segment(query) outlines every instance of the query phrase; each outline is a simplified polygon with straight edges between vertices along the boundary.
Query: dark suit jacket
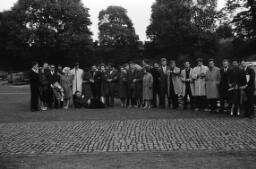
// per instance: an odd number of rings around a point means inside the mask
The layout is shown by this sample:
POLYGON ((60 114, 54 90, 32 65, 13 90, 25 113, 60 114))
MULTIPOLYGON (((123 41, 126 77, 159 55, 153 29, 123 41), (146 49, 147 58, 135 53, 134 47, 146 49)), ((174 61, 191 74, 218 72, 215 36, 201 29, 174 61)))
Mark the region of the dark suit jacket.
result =
POLYGON ((231 74, 231 70, 229 67, 225 73, 224 69, 223 67, 220 71, 221 78, 220 81, 220 87, 221 93, 226 91, 227 89, 228 91, 229 85, 229 77, 231 74))
POLYGON ((31 88, 35 89, 33 88, 39 88, 40 82, 39 78, 39 74, 38 74, 31 70, 29 74, 30 82, 30 84, 31 88))
POLYGON ((242 69, 235 67, 237 68, 232 68, 231 71, 229 78, 229 84, 232 86, 238 85, 239 87, 247 85, 246 84, 246 77, 243 71, 244 70, 240 70, 242 69))
POLYGON ((154 79, 153 84, 153 86, 154 90, 158 90, 160 87, 160 76, 161 78, 160 70, 155 68, 154 67, 151 71, 152 77, 153 75, 153 81, 154 79))
POLYGON ((59 82, 60 82, 60 77, 57 73, 56 70, 52 75, 51 72, 48 72, 48 75, 47 75, 49 83, 53 85, 54 83, 59 82))
POLYGON ((249 76, 249 81, 245 84, 247 84, 247 89, 245 89, 249 92, 252 92, 253 93, 255 89, 255 71, 251 68, 247 67, 246 70, 243 70, 243 76, 249 76))
POLYGON ((160 82, 159 80, 160 84, 160 89, 162 94, 167 93, 168 89, 167 91, 167 85, 168 87, 167 83, 168 85, 167 78, 168 80, 168 75, 167 71, 171 69, 167 66, 166 67, 166 74, 165 74, 162 66, 161 65, 160 72, 160 82))

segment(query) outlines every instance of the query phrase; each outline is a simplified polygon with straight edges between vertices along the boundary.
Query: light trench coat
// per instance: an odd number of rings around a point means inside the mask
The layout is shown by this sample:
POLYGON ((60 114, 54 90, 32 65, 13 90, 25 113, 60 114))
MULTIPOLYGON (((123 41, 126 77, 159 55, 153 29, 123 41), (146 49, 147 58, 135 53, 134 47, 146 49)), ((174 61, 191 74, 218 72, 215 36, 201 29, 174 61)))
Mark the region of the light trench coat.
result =
POLYGON ((82 92, 83 75, 84 73, 82 69, 77 69, 77 71, 74 67, 74 69, 72 69, 70 73, 72 74, 74 78, 73 79, 73 83, 72 87, 73 85, 72 89, 74 95, 76 91, 78 91, 82 92))
POLYGON ((193 69, 192 77, 194 80, 194 96, 206 96, 206 72, 209 70, 207 66, 201 65, 203 66, 198 66, 193 69))
POLYGON ((167 86, 168 96, 170 96, 170 85, 171 79, 173 84, 175 94, 180 95, 182 94, 182 87, 181 87, 182 85, 180 75, 180 68, 176 67, 175 67, 173 71, 173 74, 170 73, 170 71, 168 71, 167 82, 167 86))
POLYGON ((218 67, 214 67, 212 70, 210 69, 207 71, 206 76, 206 93, 207 99, 215 99, 219 98, 219 91, 220 77, 221 79, 220 73, 220 69, 218 67))
MULTIPOLYGON (((184 69, 181 71, 181 75, 182 89, 182 96, 185 96, 186 88, 186 81, 185 83, 186 77, 186 69, 184 69)), ((191 68, 190 70, 189 79, 191 79, 190 83, 190 87, 192 95, 194 96, 194 87, 195 89, 194 81, 192 77, 193 77, 193 69, 191 68)))
POLYGON ((152 100, 153 98, 153 77, 150 73, 146 73, 143 77, 143 100, 152 100))

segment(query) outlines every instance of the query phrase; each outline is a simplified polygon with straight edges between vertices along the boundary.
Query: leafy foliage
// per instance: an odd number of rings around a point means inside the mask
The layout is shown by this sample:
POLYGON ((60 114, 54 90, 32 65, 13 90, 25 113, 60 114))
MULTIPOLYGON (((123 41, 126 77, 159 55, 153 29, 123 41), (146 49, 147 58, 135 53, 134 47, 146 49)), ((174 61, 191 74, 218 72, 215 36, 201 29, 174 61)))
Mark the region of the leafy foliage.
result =
POLYGON ((179 55, 183 54, 188 55, 193 58, 200 56, 205 57, 213 55, 216 41, 214 33, 211 32, 212 28, 214 17, 208 13, 207 3, 203 1, 198 1, 198 3, 194 4, 189 0, 178 1, 172 0, 157 0, 155 4, 152 7, 151 23, 147 29, 147 33, 148 37, 152 40, 155 47, 161 54, 174 59, 179 59, 179 55))
MULTIPOLYGON (((19 0, 11 10, 3 13, 2 21, 4 22, 4 28, 1 26, 1 30, 7 34, 6 49, 8 55, 15 58, 19 57, 20 58, 29 57, 28 60, 37 60, 41 62, 46 61, 53 63, 67 64, 76 60, 85 60, 85 58, 91 50, 92 41, 91 36, 92 34, 88 27, 91 23, 89 19, 88 9, 83 6, 80 0, 19 0)), ((10 60, 12 65, 14 62, 10 60)))
POLYGON ((127 14, 127 10, 122 7, 118 6, 109 6, 106 10, 102 10, 99 14, 99 42, 100 47, 98 48, 101 54, 106 56, 101 60, 105 61, 118 62, 122 63, 130 60, 137 56, 138 48, 138 36, 135 32, 132 21, 130 19, 127 14))
POLYGON ((127 11, 123 7, 115 6, 109 6, 106 10, 102 10, 99 14, 99 28, 100 32, 99 35, 99 39, 100 45, 115 47, 120 46, 132 45, 137 42, 138 38, 138 37, 135 33, 135 31, 132 23, 130 19, 127 15, 127 11))

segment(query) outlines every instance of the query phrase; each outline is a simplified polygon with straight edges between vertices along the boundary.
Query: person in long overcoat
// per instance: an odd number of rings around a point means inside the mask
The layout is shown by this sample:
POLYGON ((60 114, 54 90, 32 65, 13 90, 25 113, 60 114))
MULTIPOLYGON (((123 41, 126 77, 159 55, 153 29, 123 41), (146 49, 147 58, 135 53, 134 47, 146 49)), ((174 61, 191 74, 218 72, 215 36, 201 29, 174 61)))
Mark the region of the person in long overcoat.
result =
POLYGON ((183 101, 183 108, 186 109, 187 109, 188 98, 189 96, 190 102, 190 107, 193 108, 194 106, 194 97, 193 99, 194 93, 194 81, 192 77, 193 75, 193 70, 190 65, 190 63, 191 62, 187 61, 185 63, 185 70, 184 68, 181 72, 182 91, 183 101))
POLYGON ((70 73, 70 69, 69 67, 65 67, 64 69, 63 67, 63 75, 62 73, 58 73, 60 77, 60 83, 63 89, 64 93, 64 109, 68 109, 69 108, 73 93, 72 90, 73 78, 75 77, 70 73))
POLYGON ((153 98, 153 77, 150 72, 149 68, 144 68, 143 71, 144 71, 143 82, 143 100, 145 104, 145 107, 143 108, 150 108, 151 106, 151 102, 153 98))
POLYGON ((161 76, 160 72, 160 68, 158 64, 159 63, 154 63, 154 66, 152 70, 151 69, 151 73, 153 77, 154 82, 153 83, 153 96, 152 105, 154 108, 157 107, 158 103, 157 105, 157 96, 160 100, 160 76, 161 76))
POLYGON ((220 70, 219 68, 215 66, 214 61, 215 60, 211 59, 209 61, 209 69, 206 73, 206 95, 208 103, 208 105, 211 111, 213 112, 217 110, 217 101, 219 98, 219 86, 221 77, 220 76, 220 70))
POLYGON ((72 90, 73 92, 73 96, 76 92, 77 91, 82 92, 82 88, 83 78, 84 71, 83 70, 79 68, 79 63, 75 63, 75 67, 71 70, 71 73, 74 77, 73 82, 73 86, 72 84, 73 88, 72 90))
POLYGON ((172 60, 170 62, 170 68, 168 72, 167 81, 167 86, 169 102, 169 107, 171 102, 174 110, 178 108, 178 96, 181 95, 182 92, 181 87, 180 70, 181 69, 177 67, 175 62, 176 61, 172 60))
POLYGON ((165 108, 166 106, 166 96, 168 99, 168 84, 167 80, 168 81, 167 77, 168 77, 167 73, 169 69, 169 67, 167 65, 167 60, 166 58, 162 58, 161 60, 160 77, 159 81, 160 85, 160 106, 161 108, 165 108))
POLYGON ((143 69, 137 68, 136 68, 134 80, 133 78, 133 82, 135 83, 135 93, 136 107, 138 107, 138 108, 142 106, 142 89, 143 73, 143 69))
POLYGON ((127 105, 126 106, 127 102, 127 98, 128 94, 127 95, 128 89, 128 77, 127 70, 125 68, 121 67, 120 69, 119 84, 119 97, 121 101, 121 107, 126 107, 127 105))
POLYGON ((203 65, 203 60, 200 58, 198 58, 197 61, 198 65, 193 69, 193 76, 192 76, 194 81, 195 89, 194 87, 195 108, 196 106, 195 110, 198 111, 199 109, 203 109, 207 107, 206 96, 206 82, 205 84, 206 72, 208 71, 208 67, 203 65))
POLYGON ((240 115, 241 111, 241 91, 245 89, 246 83, 246 78, 243 73, 243 72, 239 66, 238 62, 237 60, 233 60, 232 63, 232 67, 231 72, 229 78, 229 90, 231 93, 230 100, 231 106, 231 110, 230 112, 231 116, 236 115, 240 115))
POLYGON ((31 99, 31 103, 30 108, 32 112, 40 110, 39 109, 38 105, 39 103, 39 73, 38 64, 39 63, 35 62, 31 65, 33 66, 31 70, 29 75, 30 79, 30 83, 31 99))
POLYGON ((50 70, 47 76, 49 82, 50 88, 48 104, 51 109, 54 103, 55 108, 61 108, 63 106, 63 102, 59 100, 58 99, 55 94, 57 94, 54 91, 54 84, 56 83, 60 83, 60 77, 57 72, 54 65, 51 65, 50 68, 50 70))
POLYGON ((93 94, 91 84, 90 79, 92 79, 92 74, 89 69, 85 69, 83 77, 82 91, 82 95, 84 95, 87 99, 91 99, 93 98, 93 94))
POLYGON ((108 71, 107 76, 107 90, 106 101, 106 105, 109 106, 113 107, 114 105, 114 101, 116 89, 118 81, 119 75, 119 73, 117 69, 110 64, 109 67, 110 70, 108 71))
POLYGON ((43 110, 43 111, 47 110, 48 106, 48 100, 50 93, 49 82, 47 76, 47 74, 45 70, 47 70, 43 67, 39 70, 39 74, 40 88, 40 94, 41 106, 41 110, 43 110))
POLYGON ((135 88, 136 88, 135 84, 133 80, 134 80, 136 75, 135 64, 131 62, 130 62, 129 66, 129 70, 127 71, 128 81, 128 89, 127 106, 130 107, 134 107, 136 104, 136 99, 135 95, 136 97, 135 91, 136 93, 135 88))
POLYGON ((254 114, 255 114, 254 107, 254 100, 255 82, 255 71, 250 67, 248 65, 243 59, 241 62, 243 73, 243 77, 246 77, 246 85, 245 92, 247 99, 244 103, 243 101, 244 107, 244 113, 245 117, 252 118, 253 118, 254 114))
POLYGON ((108 70, 106 70, 106 68, 105 64, 101 64, 100 67, 99 75, 101 76, 101 87, 100 91, 101 89, 100 101, 104 103, 105 105, 106 103, 106 95, 108 94, 107 91, 108 93, 107 82, 108 74, 108 70))
POLYGON ((219 89, 220 91, 220 110, 223 114, 226 110, 230 110, 231 108, 230 98, 229 83, 229 79, 228 81, 231 71, 231 69, 229 65, 229 61, 225 59, 222 61, 222 65, 223 65, 220 71, 220 76, 221 76, 219 89), (229 103, 228 104, 228 106, 226 109, 225 102, 229 103))

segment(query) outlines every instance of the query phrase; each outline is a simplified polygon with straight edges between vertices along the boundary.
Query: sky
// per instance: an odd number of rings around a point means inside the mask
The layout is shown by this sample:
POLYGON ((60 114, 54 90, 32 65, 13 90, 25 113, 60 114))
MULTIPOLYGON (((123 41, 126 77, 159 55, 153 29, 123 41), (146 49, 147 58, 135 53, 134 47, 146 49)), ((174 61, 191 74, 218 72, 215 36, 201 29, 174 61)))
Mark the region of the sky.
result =
MULTIPOLYGON (((92 24, 90 28, 93 33, 93 39, 96 40, 98 36, 98 15, 101 10, 106 8, 111 5, 120 6, 121 6, 127 9, 128 13, 128 15, 131 19, 134 25, 136 33, 137 34, 139 35, 140 40, 144 41, 147 40, 146 35, 146 29, 150 22, 151 11, 151 7, 155 0, 82 0, 84 6, 90 9, 89 13, 91 17, 91 20, 92 24)), ((17 0, 2 0, 0 3, 0 12, 11 8, 17 0)), ((219 9, 223 7, 224 5, 226 0, 218 0, 218 7, 219 9)))

